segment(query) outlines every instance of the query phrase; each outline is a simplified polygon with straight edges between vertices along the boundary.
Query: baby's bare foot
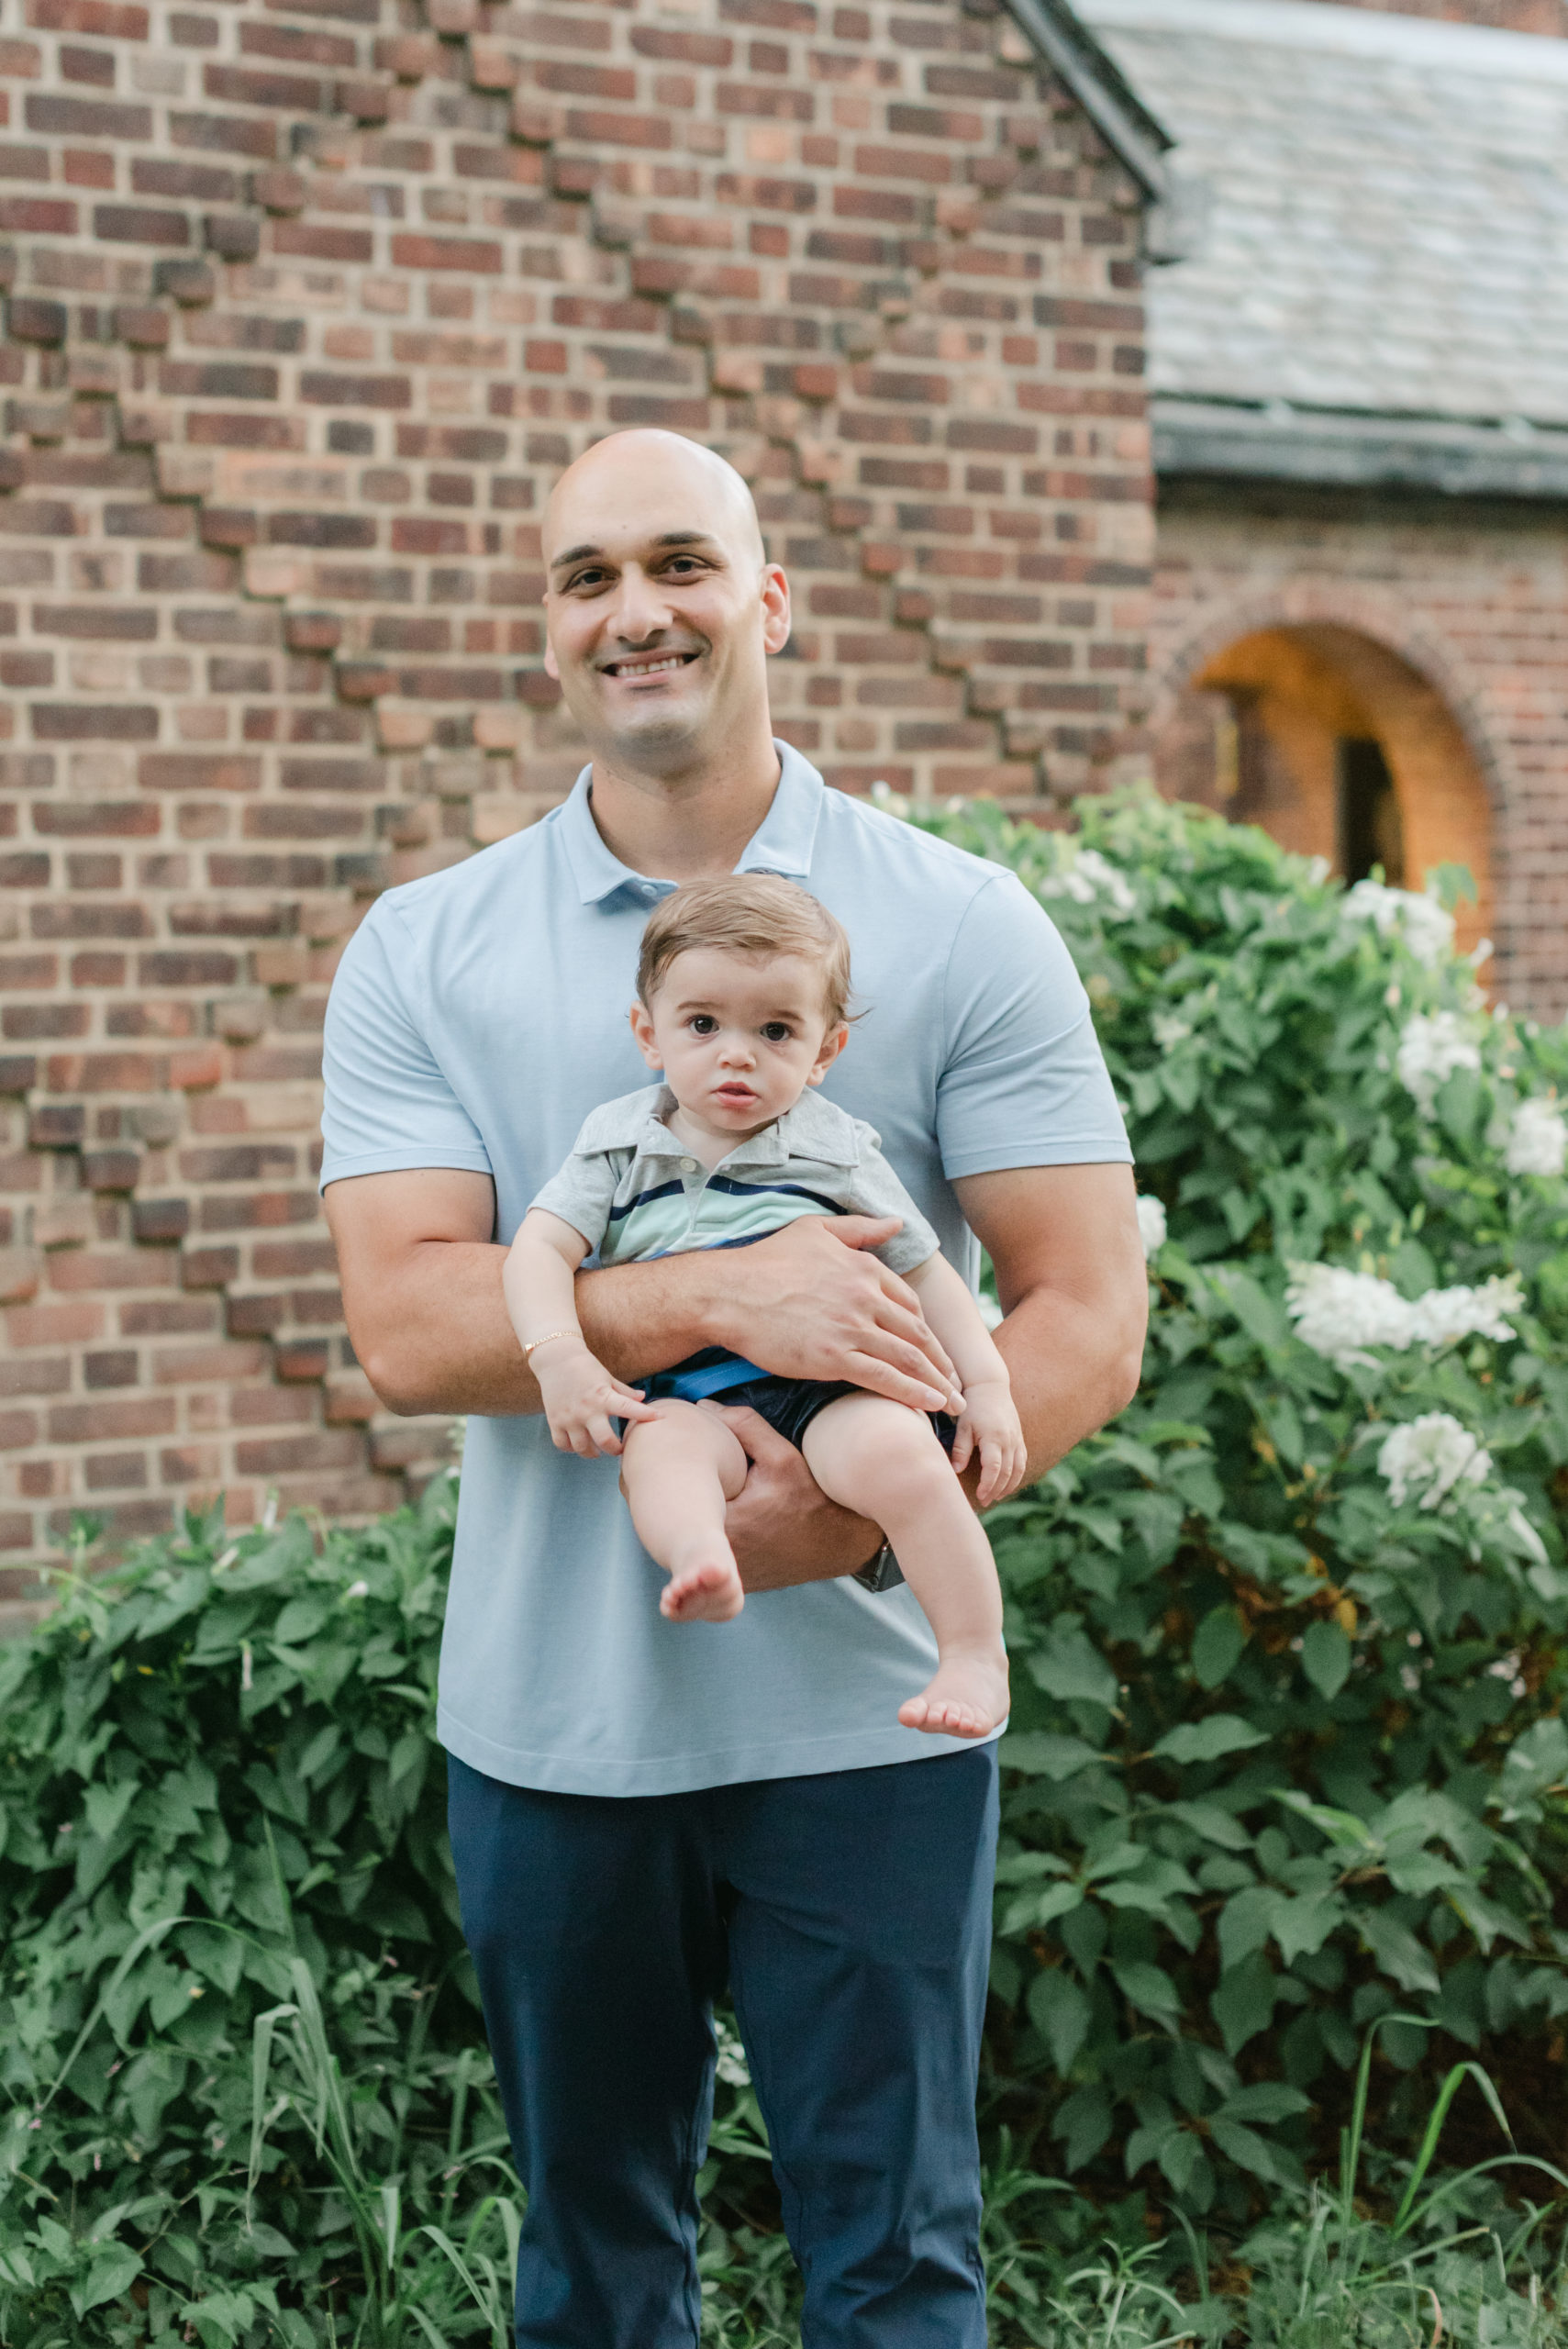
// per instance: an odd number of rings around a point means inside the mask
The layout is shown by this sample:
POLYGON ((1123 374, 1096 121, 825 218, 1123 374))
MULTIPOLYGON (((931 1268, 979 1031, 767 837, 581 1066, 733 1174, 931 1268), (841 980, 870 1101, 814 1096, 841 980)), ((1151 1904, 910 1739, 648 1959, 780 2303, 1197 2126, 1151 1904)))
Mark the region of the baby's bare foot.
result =
POLYGON ((727 1621, 738 1614, 743 1606, 743 1588, 733 1559, 709 1557, 688 1564, 672 1577, 661 1597, 661 1613, 671 1621, 727 1621))
POLYGON ((904 1727, 974 1740, 990 1735, 1006 1717, 1008 1707, 1008 1675, 1006 1653, 1000 1647, 977 1653, 956 1653, 943 1658, 928 1688, 901 1707, 898 1717, 904 1727))

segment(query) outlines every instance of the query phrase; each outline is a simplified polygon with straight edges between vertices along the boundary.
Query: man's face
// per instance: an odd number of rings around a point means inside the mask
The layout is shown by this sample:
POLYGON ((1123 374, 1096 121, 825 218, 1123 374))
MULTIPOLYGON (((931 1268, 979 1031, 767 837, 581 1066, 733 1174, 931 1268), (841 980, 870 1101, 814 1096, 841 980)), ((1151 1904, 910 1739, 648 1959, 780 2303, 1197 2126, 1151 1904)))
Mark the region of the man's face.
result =
POLYGON ((670 435, 630 434, 601 444, 563 476, 550 501, 546 529, 548 672, 559 680, 568 707, 595 753, 657 774, 748 738, 766 707, 765 659, 788 639, 788 595, 781 570, 765 562, 750 499, 738 477, 670 435))

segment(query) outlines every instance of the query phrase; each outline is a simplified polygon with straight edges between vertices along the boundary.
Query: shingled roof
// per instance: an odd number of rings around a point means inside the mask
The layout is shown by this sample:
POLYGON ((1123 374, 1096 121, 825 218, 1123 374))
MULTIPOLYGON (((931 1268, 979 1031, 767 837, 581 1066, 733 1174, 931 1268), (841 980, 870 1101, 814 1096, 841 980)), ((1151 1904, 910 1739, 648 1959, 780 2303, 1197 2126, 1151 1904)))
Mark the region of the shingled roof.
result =
POLYGON ((1300 0, 1076 0, 1079 13, 1177 143, 1165 231, 1184 256, 1151 273, 1150 294, 1157 462, 1162 472, 1249 473, 1308 480, 1418 482, 1450 490, 1559 495, 1568 492, 1568 42, 1300 0))

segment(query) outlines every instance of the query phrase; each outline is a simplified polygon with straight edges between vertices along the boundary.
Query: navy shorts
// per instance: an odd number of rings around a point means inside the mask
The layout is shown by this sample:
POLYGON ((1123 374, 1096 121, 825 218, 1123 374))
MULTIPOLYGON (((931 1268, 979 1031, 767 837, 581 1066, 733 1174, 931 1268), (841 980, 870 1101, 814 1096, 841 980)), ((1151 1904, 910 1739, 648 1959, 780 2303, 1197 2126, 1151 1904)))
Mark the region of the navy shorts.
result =
MULTIPOLYGON (((805 1432, 817 1414, 830 1403, 842 1397, 864 1391, 847 1382, 816 1381, 765 1375, 721 1388, 709 1398, 721 1406, 751 1408, 797 1449, 801 1449, 805 1432)), ((956 1433, 956 1420, 948 1413, 928 1414, 943 1449, 951 1455, 956 1433)), ((662 1379, 649 1380, 645 1389, 651 1399, 659 1399, 662 1379)), ((626 1421, 617 1424, 624 1434, 626 1421)))

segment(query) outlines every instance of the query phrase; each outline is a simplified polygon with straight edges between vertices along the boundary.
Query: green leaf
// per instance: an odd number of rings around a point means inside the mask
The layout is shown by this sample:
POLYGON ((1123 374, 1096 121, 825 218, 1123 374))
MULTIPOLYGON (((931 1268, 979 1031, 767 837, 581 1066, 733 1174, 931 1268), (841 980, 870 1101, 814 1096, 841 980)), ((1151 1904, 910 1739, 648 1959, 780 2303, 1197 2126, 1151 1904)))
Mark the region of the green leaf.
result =
POLYGON ((1006 1734, 998 1743, 998 1760, 1003 1766, 1061 1783, 1105 1758, 1081 1738, 1037 1731, 1006 1734))
POLYGON ((995 1930, 1004 1938, 1045 1927, 1082 1905, 1084 1894, 1079 1884, 1056 1882, 1040 1892, 1027 1892, 1008 1904, 995 1930))
POLYGON ((1027 2002, 1030 2021, 1047 2044, 1058 2075, 1067 2078, 1086 2037, 1091 2018, 1091 2002, 1084 1990, 1063 1968, 1052 1967, 1039 1974, 1029 1987, 1027 2002))
POLYGON ((1237 2165, 1271 2183, 1296 2184, 1300 2178, 1299 2166, 1284 2152, 1240 2123, 1216 2115, 1208 2124, 1214 2143, 1237 2165))
POLYGON ((1227 2054, 1233 2058, 1247 2043, 1272 2023, 1277 1995, 1276 1978, 1262 1954, 1257 1952, 1224 1973, 1209 2001, 1210 2010, 1219 2027, 1227 2054))
POLYGON ((95 2250, 83 2282, 71 2287, 71 2299, 78 2319, 93 2309, 123 2298, 132 2282, 142 2273, 143 2263, 139 2254, 126 2244, 112 2243, 95 2250))
POLYGON ((1165 1758, 1181 1765, 1213 1761, 1268 1742, 1268 1732, 1234 1714, 1223 1713, 1209 1716, 1200 1721, 1184 1723, 1166 1733, 1152 1749, 1152 1758, 1165 1758))
POLYGON ((1112 2132, 1113 2118, 1109 2097, 1103 2087, 1096 2084, 1081 2088, 1066 2099, 1059 2110, 1052 2125, 1052 2137, 1065 2141, 1064 2168, 1071 2174, 1095 2156, 1107 2142, 1112 2132))
POLYGON ((1435 1963, 1407 1927, 1393 1917, 1385 1908, 1351 1910, 1351 1919, 1362 1942, 1378 1964, 1379 1969, 1392 1977, 1403 1990, 1436 1992, 1440 1986, 1435 1963))
POLYGON ((1118 1683, 1111 1668, 1081 1631, 1057 1631, 1044 1650, 1030 1655, 1028 1665, 1034 1679, 1046 1693, 1062 1702, 1084 1701, 1112 1710, 1118 1695, 1118 1683))
POLYGON ((1180 1996, 1171 1976, 1157 1965, 1144 1961, 1127 1961, 1111 1965, 1112 1976, 1132 2007, 1174 2032, 1181 2008, 1180 1996))
POLYGON ((1302 1664, 1307 1676, 1321 1696, 1329 1703, 1339 1695, 1350 1674, 1352 1653, 1349 1639, 1338 1622, 1318 1620, 1308 1626, 1303 1636, 1302 1664))
POLYGON ((1254 1838, 1234 1815, 1214 1804, 1183 1800, 1170 1805, 1171 1813, 1205 1840, 1230 1852, 1251 1850, 1254 1838))
POLYGON ((1231 1606, 1218 1606, 1207 1612, 1194 1636, 1191 1653, 1195 1675, 1203 1687, 1212 1689, 1223 1682, 1240 1657, 1245 1644, 1245 1632, 1240 1610, 1231 1606))

